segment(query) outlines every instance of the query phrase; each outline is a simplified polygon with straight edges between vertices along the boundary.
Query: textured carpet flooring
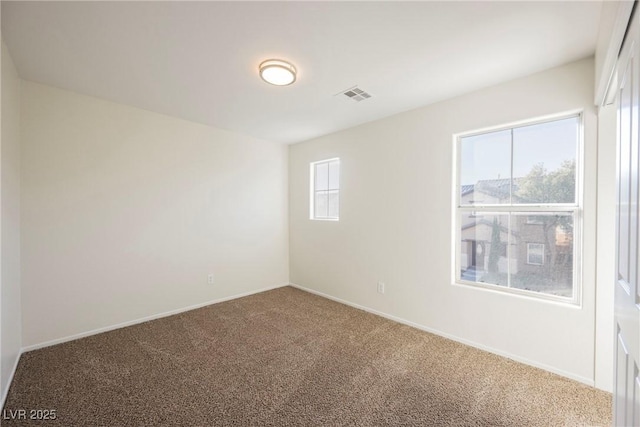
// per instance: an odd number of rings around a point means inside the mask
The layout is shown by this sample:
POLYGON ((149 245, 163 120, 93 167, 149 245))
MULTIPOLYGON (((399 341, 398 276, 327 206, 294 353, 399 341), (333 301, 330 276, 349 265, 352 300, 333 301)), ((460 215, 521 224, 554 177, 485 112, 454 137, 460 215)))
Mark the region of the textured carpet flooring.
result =
MULTIPOLYGON (((289 287, 287 287, 23 354, 4 409, 5 419, 9 410, 56 409, 56 421, 32 421, 30 425, 51 426, 206 426, 229 425, 274 426, 365 426, 384 425, 419 426, 496 426, 611 425, 611 395, 581 384, 357 310, 289 287)), ((4 420, 2 426, 26 425, 30 422, 4 420)))

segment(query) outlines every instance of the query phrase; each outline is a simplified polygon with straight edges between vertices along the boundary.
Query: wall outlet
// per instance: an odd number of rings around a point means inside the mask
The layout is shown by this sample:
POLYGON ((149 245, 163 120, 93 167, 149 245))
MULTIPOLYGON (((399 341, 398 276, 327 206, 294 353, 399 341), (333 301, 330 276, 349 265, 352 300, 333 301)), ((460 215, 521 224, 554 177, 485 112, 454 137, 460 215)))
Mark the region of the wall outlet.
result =
POLYGON ((377 292, 381 294, 384 294, 385 292, 385 283, 379 281, 377 285, 377 292))
POLYGON ((209 273, 207 277, 207 282, 209 285, 213 285, 215 281, 214 279, 214 275, 213 273, 209 273))

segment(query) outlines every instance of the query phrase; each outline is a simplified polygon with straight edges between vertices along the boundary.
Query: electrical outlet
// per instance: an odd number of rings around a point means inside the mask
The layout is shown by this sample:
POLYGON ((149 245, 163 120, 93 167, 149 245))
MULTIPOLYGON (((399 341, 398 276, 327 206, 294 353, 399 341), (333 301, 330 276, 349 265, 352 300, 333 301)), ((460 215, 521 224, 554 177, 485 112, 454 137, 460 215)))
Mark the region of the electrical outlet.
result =
POLYGON ((379 281, 377 285, 377 289, 378 293, 383 294, 385 293, 385 283, 380 281, 379 281))
POLYGON ((214 280, 214 275, 213 273, 209 273, 207 277, 207 282, 209 285, 213 285, 215 281, 214 280))

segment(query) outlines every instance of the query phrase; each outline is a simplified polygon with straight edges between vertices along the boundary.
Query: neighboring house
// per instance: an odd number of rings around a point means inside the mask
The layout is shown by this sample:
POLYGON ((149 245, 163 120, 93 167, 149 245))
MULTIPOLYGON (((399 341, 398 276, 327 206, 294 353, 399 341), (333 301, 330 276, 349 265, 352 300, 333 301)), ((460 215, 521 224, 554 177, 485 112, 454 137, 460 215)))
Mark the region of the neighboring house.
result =
MULTIPOLYGON (((511 215, 512 226, 509 227, 509 214, 478 215, 475 211, 461 217, 461 279, 466 280, 491 283, 507 287, 509 269, 511 274, 511 287, 549 292, 562 295, 571 295, 573 243, 571 228, 562 217, 546 215, 511 215)), ((461 185, 461 205, 509 203, 510 193, 510 179, 479 180, 475 185, 461 185)), ((514 193, 518 191, 519 178, 514 181, 514 193)))

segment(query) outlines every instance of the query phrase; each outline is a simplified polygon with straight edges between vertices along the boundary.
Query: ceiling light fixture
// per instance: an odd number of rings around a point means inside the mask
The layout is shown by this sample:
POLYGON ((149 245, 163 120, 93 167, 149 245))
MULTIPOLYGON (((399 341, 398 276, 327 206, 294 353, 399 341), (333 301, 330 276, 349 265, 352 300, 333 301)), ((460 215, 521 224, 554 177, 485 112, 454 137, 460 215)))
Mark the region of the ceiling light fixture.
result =
POLYGON ((260 77, 266 82, 273 85, 282 86, 290 85, 296 81, 296 68, 291 63, 281 60, 275 59, 271 59, 262 62, 259 66, 260 77))

